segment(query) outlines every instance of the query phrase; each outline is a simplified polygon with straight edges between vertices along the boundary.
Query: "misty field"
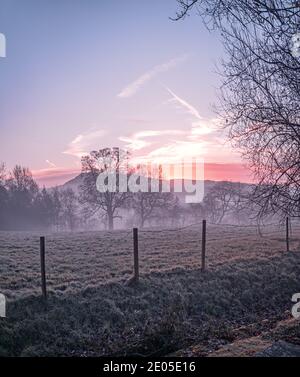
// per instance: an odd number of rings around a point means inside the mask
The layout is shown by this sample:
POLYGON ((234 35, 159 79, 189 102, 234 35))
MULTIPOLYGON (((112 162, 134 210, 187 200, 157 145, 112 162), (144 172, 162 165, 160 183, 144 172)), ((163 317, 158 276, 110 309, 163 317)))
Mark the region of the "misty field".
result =
POLYGON ((37 355, 41 356, 58 355, 72 356, 123 355, 164 355, 198 343, 203 344, 203 355, 241 336, 247 336, 273 325, 278 321, 290 316, 292 294, 300 291, 300 229, 294 226, 290 243, 291 253, 286 253, 284 228, 277 226, 263 228, 262 236, 258 235, 257 228, 207 225, 207 269, 204 273, 200 271, 201 251, 201 225, 178 230, 147 230, 139 232, 140 284, 136 287, 130 287, 125 283, 132 275, 133 267, 132 232, 125 231, 46 234, 46 268, 49 297, 47 307, 40 298, 39 233, 13 232, 0 232, 0 292, 7 296, 7 319, 0 318, 0 355, 37 355), (242 326, 246 326, 246 335, 236 331, 242 326))

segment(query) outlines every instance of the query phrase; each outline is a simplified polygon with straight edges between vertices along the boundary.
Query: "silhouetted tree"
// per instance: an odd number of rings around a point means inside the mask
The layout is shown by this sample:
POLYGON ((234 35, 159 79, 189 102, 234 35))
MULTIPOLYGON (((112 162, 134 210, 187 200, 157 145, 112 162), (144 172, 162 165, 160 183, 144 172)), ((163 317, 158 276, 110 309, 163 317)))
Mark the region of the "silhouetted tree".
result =
POLYGON ((35 221, 32 212, 35 198, 39 191, 38 186, 34 180, 31 173, 28 168, 23 167, 16 165, 6 182, 7 187, 9 195, 9 204, 8 221, 12 225, 17 229, 22 228, 26 228, 30 229, 33 225, 35 221))
POLYGON ((33 208, 32 212, 35 217, 36 226, 38 227, 45 228, 50 228, 53 226, 55 217, 54 215, 54 211, 53 200, 51 193, 49 192, 44 188, 42 190, 38 192, 36 196, 33 204, 33 208))
POLYGON ((78 204, 78 199, 74 191, 70 188, 64 190, 60 193, 61 207, 61 216, 63 223, 66 227, 72 231, 75 229, 76 224, 77 220, 78 204))
POLYGON ((127 170, 123 170, 123 165, 126 165, 127 153, 119 150, 119 148, 106 148, 98 151, 93 151, 88 155, 83 157, 82 160, 83 183, 80 189, 80 201, 85 207, 85 213, 91 216, 98 212, 102 219, 107 217, 108 227, 109 230, 113 230, 114 226, 114 218, 119 217, 118 213, 118 209, 122 207, 128 197, 128 193, 118 191, 119 174, 127 174, 127 170), (96 186, 98 177, 100 173, 110 173, 116 175, 116 190, 114 191, 99 192, 96 186))
POLYGON ((274 0, 270 1, 250 0, 232 0, 228 1, 210 0, 179 0, 180 9, 175 19, 182 19, 195 7, 208 26, 220 30, 228 57, 223 64, 222 74, 224 78, 222 89, 222 101, 220 109, 234 145, 239 148, 252 170, 258 183, 250 199, 260 206, 259 215, 264 215, 275 212, 285 214, 300 215, 300 117, 299 113, 300 93, 300 49, 296 42, 300 21, 300 1, 274 0))
POLYGON ((138 223, 141 228, 143 228, 146 222, 161 216, 162 212, 167 213, 174 204, 175 199, 173 193, 155 192, 150 192, 150 188, 148 192, 138 192, 131 195, 130 205, 132 209, 133 208, 138 219, 138 223))
POLYGON ((71 188, 63 191, 57 188, 47 190, 45 187, 40 190, 28 168, 25 168, 18 165, 7 175, 5 165, 0 163, 0 229, 10 230, 49 229, 55 228, 56 230, 67 229, 73 230, 77 221, 77 197, 71 188))
POLYGON ((6 229, 7 227, 7 216, 9 208, 8 207, 9 196, 6 187, 6 172, 5 165, 4 163, 0 163, 0 229, 6 229))
POLYGON ((2 161, 0 164, 0 185, 3 186, 5 185, 6 177, 6 167, 4 163, 2 161))
POLYGON ((61 212, 62 208, 61 197, 60 193, 57 187, 51 191, 52 200, 53 220, 53 226, 57 229, 55 230, 59 230, 61 224, 60 217, 61 212))
POLYGON ((183 205, 182 206, 178 197, 177 197, 173 194, 172 204, 169 207, 169 211, 168 209, 170 219, 171 221, 171 226, 182 226, 185 224, 186 216, 186 211, 183 205))

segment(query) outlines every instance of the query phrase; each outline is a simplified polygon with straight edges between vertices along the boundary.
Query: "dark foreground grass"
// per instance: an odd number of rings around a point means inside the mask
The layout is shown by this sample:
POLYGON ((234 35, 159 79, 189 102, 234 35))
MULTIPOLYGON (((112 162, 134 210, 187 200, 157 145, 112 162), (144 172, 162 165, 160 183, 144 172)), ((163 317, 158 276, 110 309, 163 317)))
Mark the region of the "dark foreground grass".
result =
POLYGON ((233 340, 234 329, 240 326, 253 323, 263 327, 263 320, 270 319, 281 320, 292 307, 291 296, 300 290, 300 253, 292 253, 264 260, 253 260, 237 261, 214 270, 202 273, 198 270, 175 270, 161 273, 157 272, 143 276, 140 285, 135 288, 119 283, 113 283, 101 285, 63 296, 51 294, 46 308, 38 296, 31 296, 8 302, 7 319, 0 318, 0 355, 5 356, 90 356, 113 355, 119 356, 132 355, 165 355, 180 348, 201 342, 213 348, 233 340))

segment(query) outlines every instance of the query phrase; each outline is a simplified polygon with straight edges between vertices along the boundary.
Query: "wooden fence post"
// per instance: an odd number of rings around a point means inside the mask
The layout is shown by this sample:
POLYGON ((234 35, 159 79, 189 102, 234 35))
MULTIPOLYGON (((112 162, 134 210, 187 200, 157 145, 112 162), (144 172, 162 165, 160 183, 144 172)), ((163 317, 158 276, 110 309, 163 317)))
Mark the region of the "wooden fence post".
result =
POLYGON ((289 217, 287 217, 286 220, 286 245, 287 251, 288 253, 290 249, 289 248, 289 217))
POLYGON ((45 237, 40 237, 40 251, 41 269, 41 279, 42 295, 45 300, 47 299, 46 280, 45 261, 45 237))
POLYGON ((138 245, 138 228, 133 228, 133 237, 134 255, 134 281, 137 283, 139 280, 139 264, 138 245))
POLYGON ((205 269, 205 261, 206 243, 206 220, 203 220, 202 225, 202 259, 201 270, 204 271, 205 269))

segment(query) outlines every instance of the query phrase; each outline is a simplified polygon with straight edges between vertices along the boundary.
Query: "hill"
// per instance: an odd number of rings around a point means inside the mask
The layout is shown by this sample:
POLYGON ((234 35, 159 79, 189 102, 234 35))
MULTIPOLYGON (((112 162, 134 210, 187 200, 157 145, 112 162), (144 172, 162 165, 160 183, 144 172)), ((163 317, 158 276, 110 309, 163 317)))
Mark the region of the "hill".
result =
MULTIPOLYGON (((84 173, 80 174, 74 178, 68 181, 64 184, 60 186, 58 186, 59 190, 64 190, 70 188, 76 192, 79 192, 80 188, 80 187, 83 183, 83 181, 84 173)), ((212 188, 213 187, 220 186, 226 182, 228 181, 223 181, 205 180, 204 183, 204 195, 206 195, 212 188)), ((185 188, 186 188, 188 184, 192 183, 192 181, 193 180, 185 180, 185 185, 182 185, 183 189, 184 190, 180 193, 176 193, 176 196, 179 198, 180 202, 184 203, 185 201, 185 197, 188 193, 185 188)), ((242 189, 249 189, 252 185, 247 183, 237 182, 233 182, 240 185, 242 189)), ((171 187, 179 183, 179 185, 181 180, 175 179, 177 180, 171 180, 170 183, 171 187)), ((198 181, 198 182, 202 183, 202 181, 198 181)), ((195 184, 197 181, 193 183, 195 184)))

